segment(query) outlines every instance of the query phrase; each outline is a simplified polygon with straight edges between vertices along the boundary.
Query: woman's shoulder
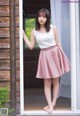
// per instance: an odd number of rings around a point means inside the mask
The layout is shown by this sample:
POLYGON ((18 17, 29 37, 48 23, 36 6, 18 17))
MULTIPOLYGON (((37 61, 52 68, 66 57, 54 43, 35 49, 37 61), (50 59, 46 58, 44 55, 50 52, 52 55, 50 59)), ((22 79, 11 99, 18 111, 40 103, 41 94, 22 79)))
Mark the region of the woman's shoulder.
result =
POLYGON ((56 29, 56 26, 52 24, 50 24, 50 27, 54 29, 55 27, 56 29))
POLYGON ((33 28, 31 32, 34 33, 35 32, 35 28, 33 28))
POLYGON ((35 37, 36 35, 36 29, 34 27, 31 32, 35 37))
POLYGON ((58 33, 57 27, 55 25, 51 25, 52 31, 53 29, 54 34, 58 33))
POLYGON ((35 29, 34 27, 31 32, 33 34, 34 34, 36 30, 35 29))

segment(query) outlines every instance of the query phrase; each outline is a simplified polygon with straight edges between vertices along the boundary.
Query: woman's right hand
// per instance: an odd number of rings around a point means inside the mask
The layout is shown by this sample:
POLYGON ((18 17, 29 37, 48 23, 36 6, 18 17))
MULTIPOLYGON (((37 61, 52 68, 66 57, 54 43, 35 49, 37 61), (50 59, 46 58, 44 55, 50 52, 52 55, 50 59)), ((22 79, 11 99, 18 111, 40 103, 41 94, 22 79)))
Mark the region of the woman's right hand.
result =
POLYGON ((22 32, 23 36, 25 32, 24 31, 23 29, 22 32))

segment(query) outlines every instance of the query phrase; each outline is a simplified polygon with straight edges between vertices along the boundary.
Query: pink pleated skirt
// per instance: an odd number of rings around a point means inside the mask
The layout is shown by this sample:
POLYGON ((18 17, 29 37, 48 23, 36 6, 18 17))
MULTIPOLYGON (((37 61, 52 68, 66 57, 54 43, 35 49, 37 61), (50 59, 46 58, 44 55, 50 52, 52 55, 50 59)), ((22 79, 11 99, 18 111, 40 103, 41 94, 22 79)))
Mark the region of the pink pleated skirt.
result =
POLYGON ((70 71, 70 63, 68 59, 63 50, 56 45, 57 46, 53 46, 48 48, 41 49, 40 52, 39 56, 38 67, 37 71, 36 78, 43 79, 47 79, 60 77, 60 76, 69 71, 70 71))

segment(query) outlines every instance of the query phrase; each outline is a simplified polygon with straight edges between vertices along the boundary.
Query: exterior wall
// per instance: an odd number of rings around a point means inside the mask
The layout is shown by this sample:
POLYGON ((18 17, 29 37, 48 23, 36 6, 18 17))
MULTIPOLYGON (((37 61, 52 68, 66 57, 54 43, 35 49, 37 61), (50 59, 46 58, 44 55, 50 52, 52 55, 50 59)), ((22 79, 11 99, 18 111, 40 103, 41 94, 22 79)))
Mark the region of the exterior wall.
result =
POLYGON ((20 81, 19 77, 20 79, 19 70, 20 69, 19 62, 19 9, 18 11, 19 7, 19 0, 0 0, 0 87, 9 86, 10 86, 11 90, 10 88, 10 100, 14 102, 19 103, 20 99, 19 98, 20 94, 19 91, 20 93, 19 86, 20 81), (16 64, 16 69, 15 67, 16 64))
POLYGON ((0 1, 0 88, 2 86, 6 86, 10 84, 10 36, 9 31, 10 23, 9 25, 10 20, 9 13, 9 0, 2 0, 4 1, 0 1))

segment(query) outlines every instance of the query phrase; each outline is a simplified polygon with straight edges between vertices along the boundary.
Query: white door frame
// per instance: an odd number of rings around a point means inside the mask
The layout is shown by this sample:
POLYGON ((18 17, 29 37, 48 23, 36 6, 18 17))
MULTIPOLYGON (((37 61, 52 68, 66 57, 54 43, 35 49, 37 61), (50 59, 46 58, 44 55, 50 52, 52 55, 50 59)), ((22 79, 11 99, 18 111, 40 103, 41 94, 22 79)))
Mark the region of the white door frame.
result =
MULTIPOLYGON (((70 5, 70 9, 71 23, 70 21, 71 27, 71 67, 72 65, 71 72, 71 110, 69 111, 63 111, 65 110, 61 111, 63 110, 59 111, 54 111, 54 114, 51 115, 69 115, 67 114, 75 115, 80 114, 80 110, 77 110, 77 98, 76 94, 77 96, 76 91, 76 71, 77 73, 76 68, 76 53, 77 55, 76 50, 76 40, 75 42, 76 33, 75 28, 76 30, 75 16, 76 18, 75 14, 76 16, 75 6, 76 4, 75 3, 71 3, 70 5)), ((36 111, 24 111, 24 77, 23 62, 23 32, 22 34, 23 26, 23 0, 19 0, 19 27, 20 31, 19 29, 20 37, 20 114, 23 115, 35 115, 33 114, 38 115, 49 115, 45 112, 40 110, 36 111)))

